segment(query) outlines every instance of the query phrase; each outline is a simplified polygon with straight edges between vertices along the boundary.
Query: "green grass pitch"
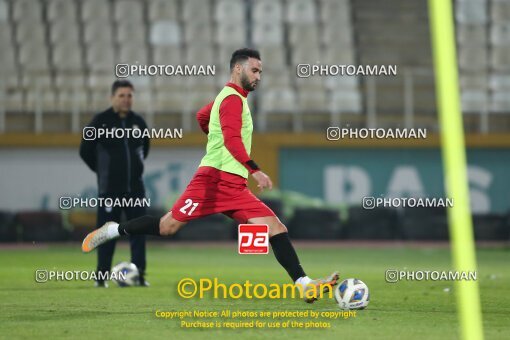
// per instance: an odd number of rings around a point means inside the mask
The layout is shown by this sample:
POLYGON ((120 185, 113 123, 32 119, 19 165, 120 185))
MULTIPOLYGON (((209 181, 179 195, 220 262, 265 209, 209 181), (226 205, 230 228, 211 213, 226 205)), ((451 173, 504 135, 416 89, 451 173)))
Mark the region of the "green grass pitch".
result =
MULTIPOLYGON (((177 319, 162 319, 155 316, 156 310, 165 311, 207 310, 280 311, 288 310, 339 311, 333 300, 325 299, 309 305, 298 299, 263 300, 235 299, 184 299, 178 296, 176 289, 178 281, 183 278, 218 278, 221 283, 244 283, 246 279, 253 283, 289 283, 287 277, 272 255, 238 255, 236 245, 186 245, 174 243, 148 245, 148 279, 152 286, 148 288, 119 288, 112 283, 108 289, 93 288, 93 283, 80 281, 35 283, 35 269, 62 270, 91 270, 95 267, 96 254, 82 254, 78 245, 0 249, 0 302, 0 337, 9 339, 43 337, 50 338, 141 338, 202 339, 207 336, 225 339, 309 339, 313 337, 381 339, 458 339, 458 326, 453 282, 436 282, 414 281, 391 284, 385 282, 385 269, 426 270, 449 270, 450 257, 448 248, 374 247, 355 248, 331 245, 319 246, 296 245, 303 265, 309 277, 323 276, 335 269, 340 270, 341 278, 355 277, 363 280, 370 287, 371 301, 367 309, 359 312, 355 318, 331 320, 319 319, 332 325, 327 329, 223 329, 183 329, 177 319)), ((478 280, 480 284, 484 330, 487 339, 508 339, 510 335, 510 268, 508 264, 509 249, 501 248, 478 248, 478 280)), ((117 248, 114 263, 129 259, 127 246, 117 248)), ((237 319, 236 321, 248 321, 252 319, 237 319)))

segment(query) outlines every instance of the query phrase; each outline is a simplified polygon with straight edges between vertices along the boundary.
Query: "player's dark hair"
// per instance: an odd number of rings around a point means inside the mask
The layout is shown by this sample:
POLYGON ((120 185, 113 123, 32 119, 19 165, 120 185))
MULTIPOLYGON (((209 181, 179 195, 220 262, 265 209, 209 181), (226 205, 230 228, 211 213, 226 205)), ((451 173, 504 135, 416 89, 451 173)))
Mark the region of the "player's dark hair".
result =
POLYGON ((231 57, 230 64, 230 70, 232 71, 234 67, 237 63, 242 63, 249 59, 250 58, 254 58, 260 60, 261 60, 260 54, 258 50, 247 48, 243 48, 235 51, 234 52, 231 57))
POLYGON ((130 81, 126 80, 117 80, 113 82, 111 89, 111 94, 112 96, 116 93, 117 89, 127 87, 131 88, 134 92, 134 87, 132 83, 130 81))

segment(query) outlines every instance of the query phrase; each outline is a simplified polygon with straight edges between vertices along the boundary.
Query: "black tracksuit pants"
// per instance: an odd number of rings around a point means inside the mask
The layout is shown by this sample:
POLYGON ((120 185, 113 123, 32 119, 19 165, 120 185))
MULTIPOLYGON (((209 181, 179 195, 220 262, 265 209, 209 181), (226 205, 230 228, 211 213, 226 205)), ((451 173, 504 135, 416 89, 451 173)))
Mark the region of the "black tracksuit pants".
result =
MULTIPOLYGON (((143 207, 112 207, 108 208, 104 207, 98 207, 97 218, 97 229, 105 223, 109 221, 120 223, 121 213, 124 212, 128 220, 146 215, 146 208, 142 206, 143 207)), ((146 267, 146 254, 145 235, 134 235, 129 236, 130 242, 131 258, 131 262, 137 266, 141 275, 144 275, 146 267)), ((116 240, 112 240, 98 247, 98 259, 97 272, 106 272, 111 270, 112 263, 116 242, 116 240)), ((138 197, 142 198, 145 196, 135 195, 131 196, 127 195, 123 197, 138 197)), ((119 196, 109 196, 108 197, 114 198, 119 196)))

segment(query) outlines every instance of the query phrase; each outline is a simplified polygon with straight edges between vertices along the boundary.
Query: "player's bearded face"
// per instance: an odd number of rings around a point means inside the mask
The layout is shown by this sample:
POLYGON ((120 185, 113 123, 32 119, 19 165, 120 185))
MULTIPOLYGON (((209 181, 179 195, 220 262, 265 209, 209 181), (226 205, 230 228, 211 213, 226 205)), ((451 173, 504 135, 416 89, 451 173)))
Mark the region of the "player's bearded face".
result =
POLYGON ((261 61, 253 58, 250 58, 243 66, 241 70, 241 74, 240 81, 242 86, 244 90, 249 91, 254 91, 258 84, 261 78, 261 61))
POLYGON ((256 80, 255 82, 251 81, 245 71, 243 70, 242 74, 241 75, 241 84, 244 90, 249 91, 254 91, 256 86, 256 80))

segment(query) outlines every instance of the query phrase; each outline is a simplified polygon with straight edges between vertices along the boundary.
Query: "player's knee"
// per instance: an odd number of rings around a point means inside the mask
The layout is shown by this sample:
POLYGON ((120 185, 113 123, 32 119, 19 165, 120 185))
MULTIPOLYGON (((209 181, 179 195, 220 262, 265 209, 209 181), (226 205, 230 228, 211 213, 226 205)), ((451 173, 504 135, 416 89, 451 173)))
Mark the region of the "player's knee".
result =
POLYGON ((160 223, 160 227, 159 231, 161 236, 169 236, 174 234, 177 230, 178 229, 174 226, 166 224, 160 223))
POLYGON ((179 229, 181 225, 182 224, 173 219, 169 220, 162 220, 164 219, 160 220, 159 231, 161 236, 169 236, 175 234, 179 229))
POLYGON ((282 233, 284 233, 288 232, 288 230, 284 224, 280 222, 276 222, 272 227, 271 234, 274 235, 282 233))

